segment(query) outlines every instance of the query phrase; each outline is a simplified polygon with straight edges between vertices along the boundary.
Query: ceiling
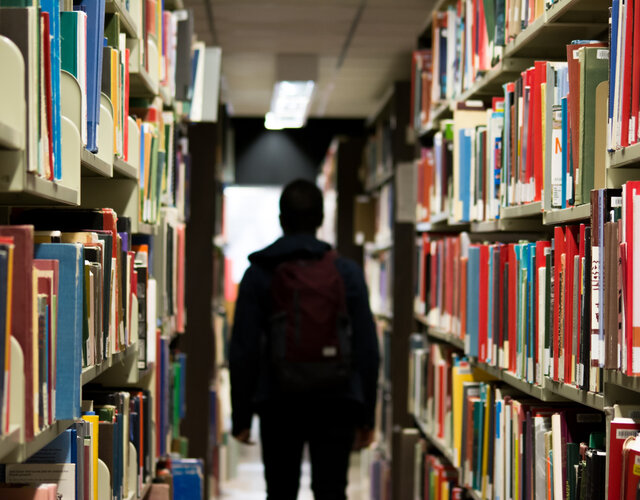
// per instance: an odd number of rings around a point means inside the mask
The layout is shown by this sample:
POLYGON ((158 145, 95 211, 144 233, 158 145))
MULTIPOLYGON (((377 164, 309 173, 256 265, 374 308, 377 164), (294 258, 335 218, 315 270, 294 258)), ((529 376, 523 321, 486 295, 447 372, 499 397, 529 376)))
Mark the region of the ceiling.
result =
POLYGON ((184 0, 185 6, 194 10, 196 36, 208 45, 217 45, 222 48, 223 98, 231 105, 234 116, 262 116, 268 111, 275 78, 276 54, 316 54, 318 58, 318 77, 310 112, 310 117, 365 118, 374 114, 394 80, 408 79, 410 74, 410 53, 415 48, 418 35, 424 28, 434 0, 184 0), (361 9, 361 13, 349 44, 349 33, 361 9), (348 47, 341 66, 338 65, 344 46, 348 47))

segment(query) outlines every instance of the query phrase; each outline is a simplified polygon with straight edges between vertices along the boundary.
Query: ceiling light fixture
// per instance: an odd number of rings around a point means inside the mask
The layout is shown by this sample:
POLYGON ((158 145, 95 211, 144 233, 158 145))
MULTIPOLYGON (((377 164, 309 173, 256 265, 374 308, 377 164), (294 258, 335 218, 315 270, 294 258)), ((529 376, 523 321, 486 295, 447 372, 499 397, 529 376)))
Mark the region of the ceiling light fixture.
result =
POLYGON ((269 111, 265 116, 264 127, 271 130, 278 130, 286 128, 300 128, 305 127, 315 86, 315 81, 317 74, 317 55, 277 55, 277 61, 276 72, 277 80, 275 84, 269 111))

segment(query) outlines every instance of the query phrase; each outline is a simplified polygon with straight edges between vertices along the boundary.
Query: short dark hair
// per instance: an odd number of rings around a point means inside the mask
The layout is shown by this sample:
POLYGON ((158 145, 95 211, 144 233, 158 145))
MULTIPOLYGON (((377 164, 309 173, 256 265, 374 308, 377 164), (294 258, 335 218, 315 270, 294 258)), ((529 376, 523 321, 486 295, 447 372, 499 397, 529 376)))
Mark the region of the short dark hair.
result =
POLYGON ((285 233, 314 233, 322 223, 323 219, 323 197, 319 188, 313 183, 303 179, 299 179, 293 181, 286 186, 283 191, 280 198, 280 222, 285 233))

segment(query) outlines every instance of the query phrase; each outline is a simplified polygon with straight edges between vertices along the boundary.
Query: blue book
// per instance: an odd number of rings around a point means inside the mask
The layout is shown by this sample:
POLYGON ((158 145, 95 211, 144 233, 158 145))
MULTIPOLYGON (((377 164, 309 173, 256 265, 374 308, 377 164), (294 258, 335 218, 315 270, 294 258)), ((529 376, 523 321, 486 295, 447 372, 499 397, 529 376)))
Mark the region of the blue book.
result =
MULTIPOLYGON (((619 0, 612 0, 611 13, 611 27, 610 50, 609 60, 610 64, 610 75, 609 82, 615 82, 615 78, 617 66, 616 62, 618 46, 618 28, 619 6, 619 0)), ((613 122, 614 110, 615 88, 614 83, 610 83, 609 88, 608 119, 610 126, 613 122)), ((608 144, 609 150, 613 150, 613 144, 608 144)))
POLYGON ((52 103, 52 120, 53 134, 52 138, 54 161, 53 170, 55 179, 59 181, 62 177, 61 146, 61 93, 60 89, 61 51, 60 10, 60 0, 40 0, 40 6, 42 11, 49 13, 49 26, 51 50, 51 81, 52 103))
POLYGON ((65 313, 58 316, 58 327, 56 343, 57 354, 56 373, 57 388, 56 393, 56 408, 55 415, 56 419, 76 419, 80 417, 81 390, 80 382, 82 366, 82 336, 83 314, 84 272, 83 252, 82 245, 77 244, 48 243, 37 245, 35 249, 35 259, 54 259, 59 261, 59 277, 58 306, 59 310, 65 313))
POLYGON ((198 498, 202 498, 203 492, 203 463, 201 459, 190 459, 180 458, 172 461, 173 487, 173 500, 190 500, 198 498))
POLYGON ((33 455, 27 459, 26 463, 41 463, 45 464, 62 463, 77 463, 77 436, 75 427, 70 427, 60 434, 52 441, 33 455))
POLYGON ((87 119, 87 150, 96 153, 98 149, 97 142, 97 127, 99 123, 100 109, 100 101, 102 74, 102 66, 105 12, 105 0, 74 0, 74 10, 84 11, 87 16, 87 119))
MULTIPOLYGON (((11 347, 7 343, 10 337, 7 334, 6 322, 7 318, 7 301, 9 253, 9 246, 1 243, 0 248, 0 409, 4 412, 7 402, 8 395, 5 391, 5 359, 7 347, 11 347)), ((3 434, 4 429, 0 427, 0 435, 3 434)), ((3 422, 4 418, 0 418, 0 422, 3 422)))
POLYGON ((186 377, 187 369, 186 365, 187 361, 187 357, 185 353, 177 353, 176 358, 179 363, 181 368, 180 373, 180 407, 179 414, 180 418, 186 418, 186 377))
POLYGON ((562 132, 562 178, 561 191, 562 195, 561 202, 561 208, 567 208, 568 170, 569 151, 568 136, 568 110, 567 97, 565 96, 561 98, 562 132))
POLYGON ((459 132, 459 138, 460 142, 459 149, 460 192, 460 201, 462 205, 462 221, 466 222, 470 220, 471 190, 470 182, 471 170, 471 164, 473 151, 472 142, 473 129, 461 129, 459 132))
POLYGON ((479 289, 479 272, 480 250, 476 245, 469 248, 468 266, 467 301, 467 335, 469 335, 469 350, 468 355, 477 358, 479 353, 478 325, 479 289))

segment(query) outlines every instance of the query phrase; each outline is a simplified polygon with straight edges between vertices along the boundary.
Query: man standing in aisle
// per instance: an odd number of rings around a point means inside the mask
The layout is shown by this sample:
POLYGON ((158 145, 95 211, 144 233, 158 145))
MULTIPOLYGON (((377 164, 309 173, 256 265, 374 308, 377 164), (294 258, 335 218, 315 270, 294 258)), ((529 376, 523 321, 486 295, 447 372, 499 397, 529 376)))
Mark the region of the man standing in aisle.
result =
POLYGON ((251 421, 254 413, 259 414, 261 440, 268 500, 293 500, 297 498, 304 444, 308 443, 311 462, 312 488, 316 500, 345 500, 350 451, 368 446, 372 442, 379 363, 378 343, 362 270, 354 262, 338 256, 328 244, 316 239, 315 234, 323 219, 323 203, 321 191, 312 182, 297 180, 286 186, 280 198, 280 221, 284 235, 269 246, 249 257, 251 263, 240 284, 230 348, 230 364, 233 417, 233 436, 249 445, 251 421))

